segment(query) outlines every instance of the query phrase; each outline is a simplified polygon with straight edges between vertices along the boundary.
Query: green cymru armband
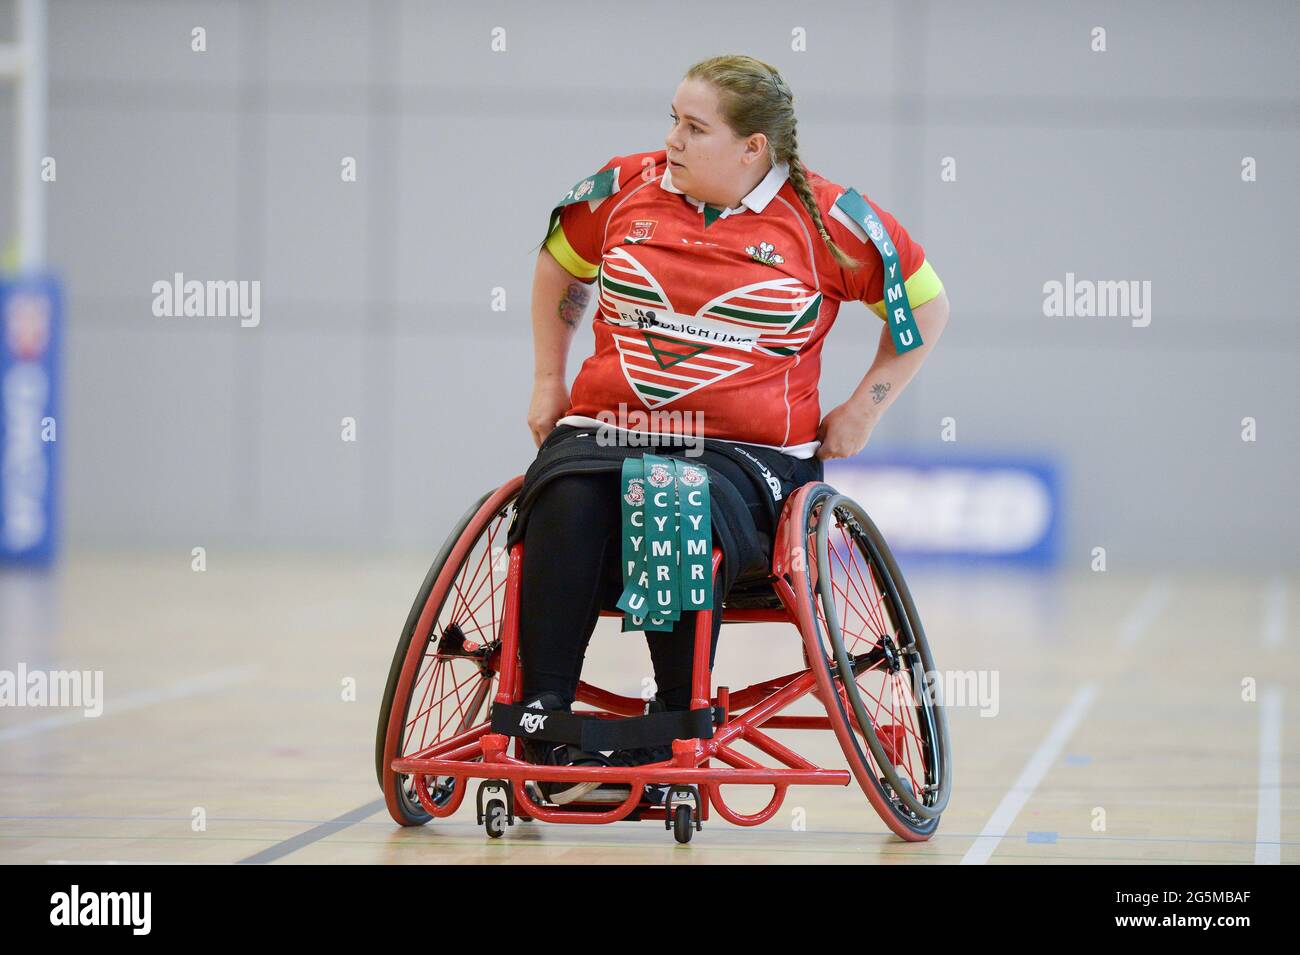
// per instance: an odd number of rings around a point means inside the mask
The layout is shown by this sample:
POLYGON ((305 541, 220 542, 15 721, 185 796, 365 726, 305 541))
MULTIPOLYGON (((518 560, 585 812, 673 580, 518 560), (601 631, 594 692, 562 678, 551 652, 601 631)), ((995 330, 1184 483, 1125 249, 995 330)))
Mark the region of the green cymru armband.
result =
POLYGON ((923 344, 908 298, 900 258, 887 232, 868 202, 851 187, 834 204, 865 231, 881 256, 883 267, 883 285, 886 316, 897 354, 901 354, 923 344))
POLYGON ((553 230, 564 207, 582 201, 598 201, 617 193, 620 187, 619 176, 619 167, 616 165, 583 179, 570 188, 552 210, 543 243, 553 230))

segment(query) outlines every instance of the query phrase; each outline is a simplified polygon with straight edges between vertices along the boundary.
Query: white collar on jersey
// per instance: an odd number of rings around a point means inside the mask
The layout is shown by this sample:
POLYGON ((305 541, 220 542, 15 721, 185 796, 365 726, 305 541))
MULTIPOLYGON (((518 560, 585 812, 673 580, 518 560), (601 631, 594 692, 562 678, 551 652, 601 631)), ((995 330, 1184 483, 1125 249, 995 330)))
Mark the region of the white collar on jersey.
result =
MULTIPOLYGON (((760 214, 789 177, 789 164, 784 162, 772 166, 762 181, 748 194, 741 201, 740 206, 723 210, 718 218, 725 218, 730 215, 746 211, 746 207, 760 214)), ((671 167, 667 166, 659 184, 662 188, 670 192, 682 195, 702 213, 705 203, 688 195, 674 186, 671 180, 671 167)))

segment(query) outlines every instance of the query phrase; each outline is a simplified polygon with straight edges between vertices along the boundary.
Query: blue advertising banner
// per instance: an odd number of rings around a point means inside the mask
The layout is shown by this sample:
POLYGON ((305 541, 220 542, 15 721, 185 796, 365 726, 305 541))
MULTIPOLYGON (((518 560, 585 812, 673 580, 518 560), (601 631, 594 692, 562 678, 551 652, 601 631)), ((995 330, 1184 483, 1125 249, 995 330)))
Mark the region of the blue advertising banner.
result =
POLYGON ((1057 468, 1051 460, 1011 455, 955 456, 947 454, 891 453, 888 457, 837 459, 826 462, 826 481, 862 505, 900 560, 933 558, 959 562, 994 561, 1049 567, 1058 563, 1062 500, 1057 468))
POLYGON ((61 298, 57 281, 48 275, 0 279, 0 561, 47 564, 55 557, 57 530, 57 444, 61 298))

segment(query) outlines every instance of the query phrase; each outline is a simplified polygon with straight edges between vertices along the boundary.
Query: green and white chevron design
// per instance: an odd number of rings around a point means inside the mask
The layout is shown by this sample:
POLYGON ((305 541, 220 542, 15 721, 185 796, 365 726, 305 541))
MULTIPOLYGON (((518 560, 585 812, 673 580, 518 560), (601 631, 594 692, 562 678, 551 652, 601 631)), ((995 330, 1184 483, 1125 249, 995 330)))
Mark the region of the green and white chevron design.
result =
POLYGON ((651 272, 627 248, 617 247, 604 256, 598 275, 599 301, 604 321, 630 330, 614 336, 625 378, 650 409, 659 407, 753 365, 729 354, 758 352, 786 357, 795 355, 813 333, 823 296, 791 277, 780 277, 753 283, 715 297, 693 315, 676 312, 665 290, 651 272))

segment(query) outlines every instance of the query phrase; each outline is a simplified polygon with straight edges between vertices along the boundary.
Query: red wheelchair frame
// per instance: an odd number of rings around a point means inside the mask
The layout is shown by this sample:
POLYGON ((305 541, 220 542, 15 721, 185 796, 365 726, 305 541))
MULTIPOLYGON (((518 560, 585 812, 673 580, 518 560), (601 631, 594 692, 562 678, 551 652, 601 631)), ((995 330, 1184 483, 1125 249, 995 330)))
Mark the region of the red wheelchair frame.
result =
MULTIPOLYGON (((433 634, 457 574, 464 580, 472 568, 468 557, 485 532, 493 565, 492 522, 504 520, 524 480, 517 476, 480 502, 445 545, 416 601, 394 658, 377 734, 377 771, 390 813, 400 825, 415 825, 454 814, 463 803, 469 778, 482 779, 477 796, 477 819, 496 838, 516 817, 554 823, 604 824, 630 818, 660 820, 684 843, 713 810, 732 824, 754 827, 776 815, 790 785, 849 785, 856 778, 873 807, 893 832, 909 842, 931 837, 949 795, 947 729, 941 701, 909 699, 890 711, 895 723, 879 723, 883 698, 872 715, 857 684, 860 674, 894 677, 906 667, 914 689, 918 663, 934 667, 914 606, 887 547, 860 509, 846 517, 852 503, 821 482, 800 486, 784 505, 774 544, 770 586, 781 606, 758 609, 724 608, 724 623, 785 622, 800 630, 807 668, 732 691, 722 685, 712 692, 709 664, 713 612, 696 613, 691 709, 720 707, 724 718, 710 739, 674 739, 669 761, 633 767, 539 766, 509 753, 511 737, 495 732, 482 714, 494 673, 500 678, 493 700, 503 704, 520 703, 519 628, 522 541, 509 548, 501 614, 486 581, 459 595, 451 617, 473 618, 478 641, 465 640, 459 622, 433 634), (875 633, 855 634, 867 652, 848 653, 837 609, 827 615, 818 587, 835 599, 833 572, 837 555, 846 571, 858 558, 829 550, 821 533, 819 558, 811 556, 813 514, 816 521, 846 522, 870 572, 843 586, 847 616, 848 590, 876 588, 877 630, 893 627, 896 639, 875 633), (426 740, 436 681, 429 675, 414 722, 406 719, 430 650, 435 661, 465 660, 477 667, 478 685, 463 696, 452 680, 456 702, 446 738, 426 740), (623 802, 558 808, 538 801, 524 784, 528 781, 593 781, 631 784, 623 802), (849 761, 849 770, 820 767, 769 735, 765 730, 831 730, 849 761), (744 814, 727 805, 720 790, 723 785, 772 785, 772 798, 762 810, 744 814), (824 704, 825 716, 780 715, 808 693, 824 704), (643 803, 643 788, 648 782, 671 785, 661 807, 643 803), (780 765, 764 766, 732 747, 743 740, 780 765), (425 733, 414 752, 404 753, 409 729, 424 716, 425 733), (820 641, 833 628, 839 642, 833 654, 820 641), (476 608, 489 622, 490 630, 472 613, 476 608), (820 561, 832 570, 817 579, 820 561), (423 813, 414 812, 409 785, 423 813)), ((645 702, 579 682, 576 701, 595 707, 594 718, 613 719, 643 715, 645 702)), ((723 553, 715 546, 712 556, 715 580, 723 553)))

